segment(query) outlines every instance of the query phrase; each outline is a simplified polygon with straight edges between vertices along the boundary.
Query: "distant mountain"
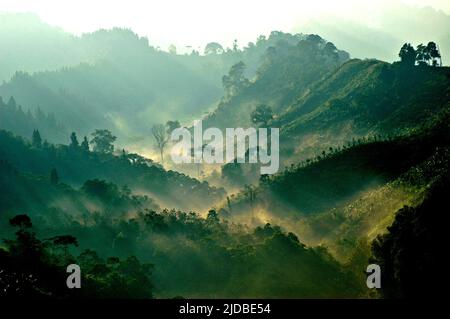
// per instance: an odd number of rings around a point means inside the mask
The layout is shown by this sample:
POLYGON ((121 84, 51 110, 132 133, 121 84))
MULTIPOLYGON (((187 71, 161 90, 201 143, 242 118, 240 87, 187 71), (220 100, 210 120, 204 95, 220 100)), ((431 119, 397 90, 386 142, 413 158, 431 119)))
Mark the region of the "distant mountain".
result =
POLYGON ((36 16, 32 14, 22 13, 0 13, 0 43, 2 43, 2 50, 0 50, 0 82, 9 80, 16 71, 20 71, 33 72, 43 70, 55 70, 67 66, 72 66, 77 65, 82 62, 94 62, 98 57, 98 52, 88 52, 85 47, 81 45, 79 38, 65 32, 61 29, 44 23, 36 16))
MULTIPOLYGON (((120 137, 120 144, 127 145, 139 140, 148 147, 151 142, 149 129, 152 125, 170 120, 178 120, 188 123, 213 108, 223 94, 222 78, 234 64, 242 61, 247 65, 246 76, 252 79, 263 63, 267 66, 267 49, 279 45, 279 50, 293 59, 296 53, 289 49, 307 36, 274 32, 267 38, 262 36, 242 50, 225 48, 202 56, 195 51, 191 54, 180 55, 164 52, 149 45, 149 41, 126 29, 100 30, 77 37, 45 24, 33 15, 4 15, 0 23, 0 28, 10 32, 0 35, 0 39, 7 49, 0 61, 8 66, 3 77, 5 81, 0 87, 0 94, 6 101, 12 95, 25 111, 39 108, 46 113, 52 113, 70 131, 76 131, 85 136, 97 128, 108 128, 120 137)), ((278 100, 285 92, 278 92, 278 100)), ((47 136, 52 141, 53 136, 47 136)))
MULTIPOLYGON (((164 52, 160 52, 149 46, 147 41, 128 30, 115 29, 110 31, 103 30, 76 38, 76 43, 95 58, 81 64, 63 66, 56 71, 48 71, 42 70, 31 75, 25 72, 16 72, 8 83, 4 82, 0 89, 0 95, 6 99, 12 96, 24 107, 33 109, 39 106, 45 112, 54 113, 57 118, 70 129, 85 134, 97 127, 109 128, 121 136, 131 136, 148 134, 150 125, 175 118, 182 120, 200 113, 221 96, 221 88, 209 81, 210 76, 208 72, 201 73, 193 71, 177 61, 176 57, 164 52)), ((17 71, 28 68, 17 66, 17 71)), ((70 44, 64 50, 71 50, 70 44)), ((10 47, 8 51, 14 52, 14 48, 10 47)), ((220 79, 221 74, 215 76, 220 79)))
POLYGON ((299 21, 293 31, 298 32, 319 34, 339 47, 344 48, 351 53, 352 58, 373 58, 389 62, 397 61, 399 49, 403 43, 408 42, 417 45, 421 43, 425 44, 429 41, 435 41, 438 45, 444 58, 444 65, 449 66, 449 59, 444 57, 450 57, 450 15, 445 12, 423 4, 409 4, 398 1, 392 1, 372 12, 366 6, 363 14, 370 13, 370 18, 358 17, 357 10, 351 18, 341 17, 323 16, 308 20, 299 21))

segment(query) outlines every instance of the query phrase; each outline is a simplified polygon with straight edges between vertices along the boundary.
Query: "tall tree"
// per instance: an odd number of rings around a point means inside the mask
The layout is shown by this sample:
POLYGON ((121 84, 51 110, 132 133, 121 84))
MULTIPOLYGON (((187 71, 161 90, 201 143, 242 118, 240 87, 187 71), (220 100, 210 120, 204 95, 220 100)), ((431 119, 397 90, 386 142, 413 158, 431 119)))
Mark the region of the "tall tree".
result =
POLYGON ((74 149, 77 149, 79 147, 79 143, 75 132, 72 132, 70 136, 70 147, 74 149))
POLYGON ((400 58, 402 63, 406 65, 413 66, 415 65, 416 59, 416 51, 413 46, 409 43, 405 43, 400 50, 399 55, 400 58))
POLYGON ((437 46, 435 42, 429 42, 427 45, 427 50, 429 53, 431 60, 433 66, 442 66, 442 64, 441 55, 437 46), (439 65, 438 63, 439 60, 439 65))
POLYGON ((87 137, 85 136, 82 143, 81 144, 81 150, 87 152, 89 152, 89 143, 87 137))
POLYGON ((38 130, 34 130, 33 132, 32 139, 32 145, 35 147, 40 148, 42 145, 42 139, 40 134, 38 130))
POLYGON ((417 61, 419 65, 428 65, 431 58, 430 53, 428 50, 427 46, 423 45, 424 44, 420 44, 417 46, 416 55, 416 61, 417 61))
POLYGON ((156 146, 160 153, 161 160, 161 164, 163 164, 164 160, 164 150, 168 142, 168 138, 166 128, 163 124, 155 124, 152 128, 152 133, 154 137, 156 144, 156 146))
POLYGON ((92 134, 93 138, 90 142, 90 144, 93 144, 93 148, 94 152, 96 152, 106 154, 112 153, 114 150, 114 146, 113 144, 117 137, 112 135, 112 134, 109 130, 103 129, 98 129, 93 133, 92 134))
POLYGON ((228 74, 222 77, 222 81, 225 92, 225 97, 230 97, 237 94, 240 90, 248 85, 249 81, 245 78, 244 73, 246 66, 242 61, 232 66, 228 74))
POLYGON ((166 131, 168 136, 170 136, 174 130, 181 127, 181 125, 179 121, 177 120, 174 121, 170 120, 166 122, 166 131))

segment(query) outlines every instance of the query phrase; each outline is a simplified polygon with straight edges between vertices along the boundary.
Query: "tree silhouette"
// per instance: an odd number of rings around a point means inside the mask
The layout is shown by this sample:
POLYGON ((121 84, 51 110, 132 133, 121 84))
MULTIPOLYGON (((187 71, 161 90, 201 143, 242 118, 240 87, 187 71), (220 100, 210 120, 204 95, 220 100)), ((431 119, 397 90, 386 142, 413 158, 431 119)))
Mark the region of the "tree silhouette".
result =
POLYGON ((70 141, 71 141, 69 146, 74 149, 77 149, 79 147, 79 143, 75 132, 72 132, 70 136, 70 141))
POLYGON ((20 214, 22 215, 17 215, 9 220, 10 225, 13 226, 19 227, 21 229, 25 229, 30 228, 32 227, 32 223, 30 218, 29 216, 25 214, 20 214))
POLYGON ((210 42, 205 46, 204 53, 205 55, 216 54, 222 54, 224 51, 223 46, 216 42, 210 42))
POLYGON ((416 59, 418 63, 418 65, 428 65, 429 60, 431 59, 430 54, 428 50, 427 46, 426 46, 422 44, 418 44, 416 52, 417 52, 416 59))
POLYGON ((166 130, 168 137, 171 135, 174 130, 181 127, 181 125, 179 121, 177 120, 171 121, 173 120, 170 120, 166 122, 166 130))
POLYGON ((42 145, 42 139, 40 134, 38 130, 34 130, 33 132, 32 139, 32 145, 35 147, 40 148, 42 145))
POLYGON ((82 143, 81 144, 81 150, 85 152, 89 152, 89 143, 87 137, 85 136, 82 143))
POLYGON ((93 150, 96 152, 106 154, 112 153, 114 150, 114 146, 113 144, 117 137, 112 135, 112 134, 109 130, 103 129, 98 129, 93 133, 92 134, 93 138, 90 143, 94 145, 93 150))
POLYGON ((399 55, 400 58, 402 63, 409 66, 414 66, 416 61, 416 51, 413 46, 409 43, 405 43, 400 50, 399 55))
POLYGON ((168 138, 166 129, 164 125, 162 124, 155 124, 152 128, 152 133, 154 137, 156 144, 156 146, 160 153, 161 163, 162 165, 164 161, 164 150, 168 142, 168 138))
POLYGON ((441 55, 437 46, 435 42, 429 42, 427 45, 427 50, 431 59, 431 62, 432 66, 442 66, 442 64, 441 55), (439 60, 439 65, 438 63, 439 60))
POLYGON ((248 85, 249 81, 245 78, 244 73, 246 66, 242 61, 232 66, 228 74, 222 77, 222 81, 225 92, 225 96, 229 98, 229 97, 233 96, 239 92, 243 88, 248 85))

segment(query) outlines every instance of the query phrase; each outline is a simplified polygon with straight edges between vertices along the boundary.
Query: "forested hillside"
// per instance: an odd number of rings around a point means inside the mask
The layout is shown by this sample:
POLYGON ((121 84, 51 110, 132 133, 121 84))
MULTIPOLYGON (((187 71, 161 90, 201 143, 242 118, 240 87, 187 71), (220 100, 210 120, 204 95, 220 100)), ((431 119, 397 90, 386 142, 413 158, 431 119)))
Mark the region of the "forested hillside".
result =
POLYGON ((158 202, 169 208, 192 209, 206 210, 224 196, 224 190, 219 188, 211 187, 205 182, 201 182, 175 171, 167 171, 159 165, 150 160, 136 154, 124 151, 118 156, 108 153, 94 152, 89 149, 87 142, 79 144, 75 135, 70 145, 56 145, 43 142, 40 136, 34 135, 32 143, 5 131, 0 131, 0 158, 10 163, 20 170, 34 174, 49 176, 52 170, 56 170, 60 181, 72 185, 79 186, 89 179, 101 179, 116 183, 121 187, 125 187, 135 192, 157 198, 158 202))
POLYGON ((319 35, 271 31, 244 45, 235 40, 226 47, 212 37, 201 50, 193 46, 160 48, 152 40, 130 29, 114 27, 76 35, 47 24, 32 14, 0 13, 0 297, 79 298, 396 298, 424 297, 438 286, 444 239, 445 205, 450 167, 450 68, 443 65, 440 46, 431 39, 414 46, 407 42, 398 50, 399 61, 392 63, 371 59, 354 59, 347 51, 319 35), (239 145, 241 135, 229 143, 226 128, 268 128, 267 137, 277 139, 279 129, 279 170, 272 175, 261 174, 261 151, 268 152, 277 160, 276 142, 239 145), (230 147, 243 151, 209 165, 205 155, 213 144, 204 137, 198 142, 192 122, 202 120, 203 130, 214 127, 219 146, 211 154, 230 147), (374 262, 382 267, 382 288, 368 289, 366 267, 374 262), (80 265, 82 289, 66 289, 67 265, 80 265), (172 153, 177 142, 169 138, 176 129, 185 129, 187 147, 172 153), (177 164, 173 154, 187 157, 186 163, 177 164), (258 153, 257 163, 247 163, 253 151, 258 153))

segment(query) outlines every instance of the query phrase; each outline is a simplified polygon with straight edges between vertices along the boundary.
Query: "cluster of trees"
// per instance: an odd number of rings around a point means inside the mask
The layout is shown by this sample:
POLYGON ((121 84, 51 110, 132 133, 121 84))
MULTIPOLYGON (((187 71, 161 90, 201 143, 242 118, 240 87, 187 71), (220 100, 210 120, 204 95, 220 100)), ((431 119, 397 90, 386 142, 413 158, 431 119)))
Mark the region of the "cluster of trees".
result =
MULTIPOLYGON (((58 290, 59 285, 65 285, 67 263, 78 263, 84 273, 81 296, 98 297, 149 297, 153 291, 152 284, 157 288, 159 296, 172 297, 179 295, 187 297, 237 297, 252 296, 256 297, 357 296, 361 291, 360 285, 351 274, 324 250, 305 247, 295 235, 285 232, 278 227, 269 225, 252 230, 243 225, 234 225, 221 219, 221 214, 211 209, 206 218, 201 218, 198 214, 172 210, 157 211, 152 202, 141 196, 132 195, 130 190, 102 180, 87 180, 78 191, 63 183, 58 183, 56 178, 52 181, 19 172, 7 163, 0 164, 0 206, 8 215, 25 211, 36 220, 36 236, 31 236, 39 249, 45 244, 44 256, 49 256, 28 264, 50 266, 53 279, 47 277, 39 271, 22 266, 7 267, 11 278, 32 276, 43 279, 33 287, 21 290, 23 295, 40 291, 50 292, 52 297, 71 297, 65 286, 58 290), (324 279, 320 284, 322 289, 317 289, 317 280, 303 274, 316 273, 324 279), (155 265, 151 272, 138 260, 148 261, 155 265), (280 277, 273 278, 274 271, 280 273, 280 277), (41 287, 42 282, 48 282, 49 286, 41 287), (243 280, 247 282, 245 286, 240 285, 243 280), (104 256, 118 256, 108 259, 104 256)), ((13 254, 17 239, 11 240, 0 253, 6 265, 22 262, 21 252, 16 260, 13 254)), ((250 213, 256 196, 255 189, 248 187, 250 213)), ((13 224, 23 224, 26 232, 31 232, 30 222, 23 218, 13 224)), ((5 237, 10 231, 0 219, 0 228, 5 237)))
POLYGON ((55 298, 85 297, 96 298, 151 298, 156 290, 163 297, 290 297, 344 297, 357 296, 363 291, 362 286, 350 272, 340 264, 323 248, 307 248, 294 234, 283 231, 280 227, 269 224, 252 229, 248 229, 242 225, 231 225, 221 219, 215 210, 211 210, 204 219, 193 212, 146 210, 129 219, 112 220, 107 216, 102 216, 84 226, 74 221, 69 227, 55 224, 47 225, 41 236, 34 232, 30 218, 23 214, 10 219, 11 226, 19 228, 14 239, 5 239, 5 249, 0 249, 0 257, 7 280, 0 282, 6 296, 27 296, 34 295, 55 298), (81 266, 82 288, 70 290, 65 287, 66 279, 65 267, 72 262, 81 266), (19 290, 11 289, 11 282, 23 277, 33 278, 30 282, 18 280, 19 290), (50 234, 56 231, 81 235, 79 241, 72 235, 55 236, 50 234), (139 262, 151 258, 151 264, 139 262))
MULTIPOLYGON (((331 147, 313 158, 304 160, 285 168, 285 170, 274 175, 261 175, 257 189, 249 191, 248 187, 244 187, 236 196, 232 197, 231 205, 235 214, 259 206, 276 214, 284 214, 284 207, 295 207, 297 211, 306 214, 317 213, 326 211, 347 200, 363 189, 395 180, 410 169, 423 162, 433 155, 437 148, 448 147, 450 141, 448 137, 448 111, 433 122, 412 134, 393 137, 389 135, 385 136, 378 134, 351 140, 342 146, 331 147), (252 194, 259 194, 256 198, 252 194)), ((243 168, 238 163, 229 163, 222 168, 223 177, 240 180, 244 174, 243 168)), ((426 174, 430 176, 440 173, 437 167, 426 174)))
POLYGON ((222 82, 224 90, 224 98, 229 99, 237 94, 243 89, 249 85, 249 81, 244 74, 246 66, 244 62, 240 61, 240 62, 232 66, 227 75, 222 76, 222 82))
POLYGON ((12 131, 13 132, 22 136, 27 136, 33 128, 38 128, 48 136, 52 137, 53 141, 62 141, 65 137, 65 129, 56 119, 53 113, 45 114, 39 107, 33 112, 29 109, 26 111, 23 110, 21 105, 17 104, 15 98, 11 96, 6 103, 0 95, 0 128, 12 131))
POLYGON ((17 229, 14 239, 3 239, 4 248, 0 248, 0 267, 1 272, 0 287, 0 296, 9 297, 72 298, 153 298, 152 269, 152 264, 141 263, 134 255, 123 259, 116 257, 101 258, 95 251, 87 249, 76 255, 72 254, 79 245, 77 239, 70 235, 61 235, 48 238, 40 239, 33 230, 33 225, 28 215, 17 215, 9 220, 9 224, 17 229), (76 264, 80 266, 83 285, 81 289, 68 289, 66 285, 67 272, 66 267, 70 264, 76 264))
POLYGON ((446 228, 448 224, 448 216, 445 210, 447 206, 450 175, 447 173, 442 176, 430 187, 423 202, 416 207, 405 206, 396 213, 395 220, 386 234, 378 236, 372 243, 372 258, 371 262, 379 264, 383 272, 381 279, 381 291, 384 298, 418 298, 429 297, 429 292, 442 290, 443 274, 440 270, 446 262, 446 228))
POLYGON ((412 66, 416 65, 421 65, 442 66, 442 59, 437 44, 434 42, 429 42, 426 46, 422 44, 419 44, 416 49, 409 43, 405 43, 400 50, 399 55, 402 63, 412 66))
MULTIPOLYGON (((89 144, 93 145, 93 151, 102 154, 112 154, 114 151, 114 143, 117 137, 112 134, 109 130, 103 129, 96 129, 92 134, 92 138, 90 142, 85 135, 80 145, 77 135, 74 131, 70 135, 70 141, 69 148, 72 150, 80 150, 86 152, 90 151, 89 144)), ((45 144, 46 148, 50 145, 47 140, 43 140, 40 133, 38 129, 33 130, 31 142, 33 147, 40 148, 45 144)))
POLYGON ((186 175, 172 170, 167 171, 161 166, 148 159, 136 154, 124 151, 117 155, 109 153, 112 149, 110 134, 95 134, 96 137, 106 136, 105 141, 108 143, 98 143, 105 145, 104 152, 94 151, 86 151, 88 145, 85 139, 80 145, 76 140, 76 135, 72 135, 71 144, 67 145, 55 145, 46 142, 36 131, 32 143, 0 130, 0 159, 13 163, 16 168, 21 171, 26 171, 39 175, 48 176, 53 169, 57 170, 58 180, 71 185, 81 185, 87 180, 98 178, 115 183, 121 187, 126 185, 132 189, 136 189, 153 194, 156 200, 162 200, 173 207, 189 209, 206 209, 225 196, 225 192, 222 188, 212 187, 206 182, 201 182, 186 175))
MULTIPOLYGON (((345 52, 337 49, 334 45, 317 36, 311 35, 292 35, 279 32, 273 32, 268 39, 261 37, 256 44, 246 49, 249 53, 262 47, 266 47, 257 65, 252 64, 244 58, 232 66, 222 80, 224 91, 224 97, 219 104, 216 110, 208 115, 203 121, 204 127, 247 127, 254 124, 251 114, 256 106, 270 106, 274 113, 282 113, 285 108, 295 102, 299 95, 313 83, 326 75, 348 59, 349 55, 345 52)), ((263 121, 257 123, 262 124, 268 119, 265 115, 263 121)), ((257 112, 264 109, 258 108, 257 112)))

